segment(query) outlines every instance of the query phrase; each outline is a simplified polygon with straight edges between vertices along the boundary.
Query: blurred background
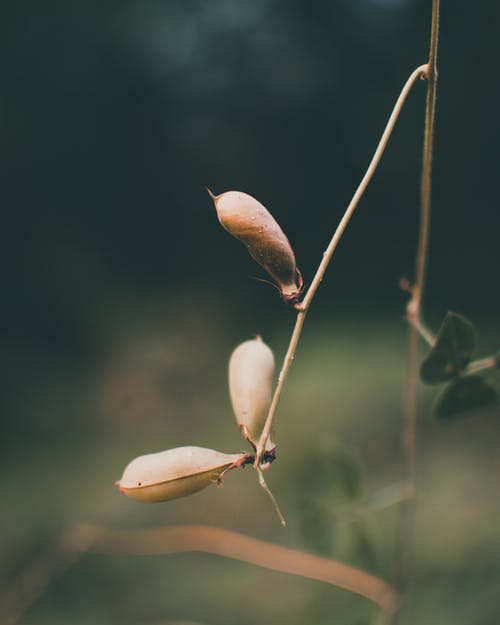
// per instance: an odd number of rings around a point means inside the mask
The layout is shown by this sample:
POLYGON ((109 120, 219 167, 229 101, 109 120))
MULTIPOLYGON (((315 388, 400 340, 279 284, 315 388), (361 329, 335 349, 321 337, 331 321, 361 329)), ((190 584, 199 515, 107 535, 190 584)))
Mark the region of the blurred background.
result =
MULTIPOLYGON (((220 228, 205 185, 219 193, 233 188, 253 194, 271 210, 291 240, 306 286, 371 157, 398 93, 412 69, 427 61, 431 0, 334 0, 313 3, 284 0, 196 0, 56 1, 0 4, 0 158, 3 213, 1 355, 2 367, 0 573, 4 587, 34 559, 47 552, 65 526, 82 519, 122 528, 203 522, 338 558, 392 579, 396 510, 385 506, 400 476, 400 438, 405 379, 405 295, 397 288, 401 276, 412 278, 416 242, 425 85, 416 84, 377 173, 341 243, 310 313, 277 418, 278 460, 267 475, 289 522, 282 531, 251 470, 230 473, 222 489, 212 488, 185 500, 150 507, 121 497, 112 486, 129 460, 140 454, 192 443, 233 452, 245 447, 233 422, 226 385, 227 358, 236 344, 259 332, 281 361, 295 317, 272 288, 253 279, 263 275, 241 245, 220 228)), ((500 259, 497 184, 500 92, 494 79, 498 67, 500 5, 486 0, 475 11, 468 2, 444 3, 440 47, 432 229, 425 317, 435 328, 449 308, 467 315, 478 327, 478 357, 498 349, 500 302, 497 274, 500 259)), ((368 623, 375 613, 369 603, 346 592, 210 556, 185 555, 141 558, 86 555, 48 587, 21 619, 26 625, 195 623, 206 625, 368 623)), ((420 432, 420 490, 415 581, 405 623, 498 624, 500 569, 498 414, 493 409, 449 425, 435 423, 428 414, 436 393, 425 389, 420 432)))

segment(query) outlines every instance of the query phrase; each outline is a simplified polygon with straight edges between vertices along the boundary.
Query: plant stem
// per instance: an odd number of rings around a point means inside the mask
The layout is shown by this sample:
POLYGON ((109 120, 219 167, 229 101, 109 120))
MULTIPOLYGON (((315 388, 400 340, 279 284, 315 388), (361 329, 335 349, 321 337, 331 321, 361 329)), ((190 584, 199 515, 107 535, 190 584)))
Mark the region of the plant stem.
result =
POLYGON ((267 418, 259 440, 254 467, 258 467, 268 438, 286 379, 293 360, 307 312, 340 240, 379 164, 388 142, 407 97, 416 81, 424 76, 428 70, 428 65, 422 65, 414 70, 406 82, 397 100, 370 164, 342 218, 324 254, 309 288, 302 302, 296 306, 298 312, 294 328, 284 360, 267 418))
MULTIPOLYGON (((394 613, 398 606, 399 597, 392 587, 382 579, 356 568, 331 559, 284 547, 225 529, 203 525, 186 525, 130 530, 116 530, 104 527, 83 524, 80 529, 96 534, 96 539, 90 544, 84 546, 84 551, 94 553, 130 555, 156 555, 189 552, 204 552, 253 564, 260 567, 320 581, 358 594, 375 603, 388 614, 394 613)), ((74 549, 79 549, 77 544, 74 549)))
POLYGON ((266 482, 263 475, 262 469, 259 467, 254 467, 258 473, 259 483, 270 499, 273 506, 280 522, 282 527, 286 527, 286 521, 281 511, 277 501, 275 497, 266 482))
POLYGON ((500 368, 500 353, 495 355, 481 359, 475 360, 469 363, 465 370, 465 374, 471 374, 493 369, 500 368))
POLYGON ((427 91, 421 186, 420 223, 415 272, 415 281, 412 291, 412 296, 407 308, 407 317, 410 324, 408 344, 407 387, 402 446, 404 467, 404 485, 412 495, 401 503, 399 522, 397 586, 401 593, 406 588, 412 574, 415 533, 416 495, 417 420, 418 408, 419 327, 421 323, 422 296, 425 282, 430 221, 431 193, 431 181, 436 95, 437 77, 437 58, 440 0, 433 0, 429 59, 427 67, 426 76, 428 82, 427 91))
POLYGON ((423 340, 427 343, 429 347, 435 346, 436 338, 434 334, 423 321, 419 318, 408 317, 408 321, 410 324, 417 332, 423 340))
POLYGON ((414 299, 421 305, 422 295, 426 273, 430 218, 432 179, 432 169, 434 134, 437 82, 437 54, 440 6, 440 0, 433 0, 430 50, 426 76, 428 82, 426 106, 422 172, 421 183, 421 220, 416 263, 416 274, 414 294, 414 299))

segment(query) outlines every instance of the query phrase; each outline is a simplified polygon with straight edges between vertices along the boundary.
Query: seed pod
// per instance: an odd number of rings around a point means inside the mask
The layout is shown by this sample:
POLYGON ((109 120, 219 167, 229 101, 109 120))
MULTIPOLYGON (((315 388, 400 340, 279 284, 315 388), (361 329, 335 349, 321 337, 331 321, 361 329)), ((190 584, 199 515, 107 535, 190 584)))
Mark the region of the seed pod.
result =
MULTIPOLYGON (((243 434, 254 447, 258 442, 272 401, 272 385, 275 367, 273 352, 258 336, 256 339, 243 342, 232 353, 229 363, 229 386, 231 401, 236 420, 243 434)), ((272 441, 268 438, 266 450, 270 449, 274 446, 272 441)))
POLYGON ((262 266, 277 283, 283 299, 287 302, 296 303, 301 292, 303 284, 301 273, 296 266, 295 255, 287 238, 278 224, 266 208, 253 197, 243 192, 231 191, 215 196, 209 189, 208 191, 214 202, 220 223, 227 231, 242 242, 247 248, 253 259, 262 266))
POLYGON ((246 464, 249 455, 244 453, 236 454, 226 454, 210 449, 193 446, 187 446, 172 449, 165 451, 141 456, 131 461, 125 469, 122 478, 116 484, 121 492, 134 499, 149 502, 159 502, 185 496, 200 490, 220 479, 225 472, 231 468, 246 464))

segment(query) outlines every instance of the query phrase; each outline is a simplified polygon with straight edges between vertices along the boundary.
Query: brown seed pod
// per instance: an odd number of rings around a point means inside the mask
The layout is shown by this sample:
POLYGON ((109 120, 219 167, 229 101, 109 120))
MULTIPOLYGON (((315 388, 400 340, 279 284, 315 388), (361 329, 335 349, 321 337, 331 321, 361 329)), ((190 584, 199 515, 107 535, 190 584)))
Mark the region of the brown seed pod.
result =
POLYGON ((253 259, 262 266, 277 283, 283 299, 287 302, 296 303, 302 290, 303 284, 302 276, 296 265, 295 256, 289 241, 276 221, 265 207, 253 197, 245 193, 237 191, 229 191, 216 196, 211 191, 207 189, 214 202, 220 223, 227 231, 242 242, 247 248, 253 259))
POLYGON ((248 463, 249 455, 244 453, 234 454, 226 454, 210 449, 193 446, 188 446, 171 449, 166 451, 141 456, 131 461, 125 469, 122 477, 116 484, 121 492, 131 498, 147 502, 156 502, 165 501, 185 496, 200 490, 213 483, 219 481, 227 470, 248 463))
MULTIPOLYGON (((258 442, 272 401, 272 386, 275 368, 274 356, 272 350, 259 338, 246 341, 237 346, 231 355, 229 363, 229 386, 231 401, 236 420, 243 434, 255 449, 258 442)), ((269 438, 266 445, 266 451, 271 450, 275 445, 269 438)))

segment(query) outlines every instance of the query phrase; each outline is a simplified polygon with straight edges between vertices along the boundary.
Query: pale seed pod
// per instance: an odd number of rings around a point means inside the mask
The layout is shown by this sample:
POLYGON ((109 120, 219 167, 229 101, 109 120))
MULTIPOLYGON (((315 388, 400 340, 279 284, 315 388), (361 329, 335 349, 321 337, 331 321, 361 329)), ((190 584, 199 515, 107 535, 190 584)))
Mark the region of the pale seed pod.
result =
POLYGON ((295 256, 289 241, 276 221, 266 208, 254 198, 246 193, 235 191, 229 191, 216 196, 211 191, 207 189, 214 202, 220 223, 227 231, 243 243, 254 260, 262 266, 277 283, 283 299, 287 302, 296 303, 302 290, 303 284, 302 276, 296 265, 295 256))
MULTIPOLYGON (((231 401, 236 420, 243 434, 253 446, 257 445, 271 404, 272 396, 272 387, 275 368, 274 356, 272 351, 262 340, 260 336, 255 339, 246 341, 235 348, 230 358, 229 365, 229 387, 231 401)), ((269 437, 266 446, 266 451, 271 449, 275 446, 269 437)))
POLYGON ((185 496, 198 491, 215 482, 219 481, 227 470, 248 463, 249 454, 244 453, 234 454, 226 454, 210 449, 193 446, 186 446, 141 456, 131 461, 125 469, 122 477, 116 484, 121 492, 131 498, 147 502, 156 502, 165 501, 185 496))

